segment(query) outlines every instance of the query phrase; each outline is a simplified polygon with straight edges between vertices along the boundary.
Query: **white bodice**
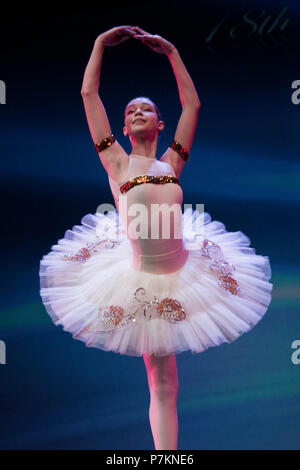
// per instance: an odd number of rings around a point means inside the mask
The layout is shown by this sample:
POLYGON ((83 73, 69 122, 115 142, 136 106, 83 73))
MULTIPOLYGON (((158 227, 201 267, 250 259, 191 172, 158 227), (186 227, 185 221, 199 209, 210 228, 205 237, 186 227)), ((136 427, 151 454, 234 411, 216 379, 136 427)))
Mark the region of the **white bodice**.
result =
POLYGON ((181 207, 183 199, 183 193, 179 184, 174 182, 164 182, 159 184, 151 182, 147 182, 133 186, 124 193, 119 190, 125 183, 134 178, 145 175, 152 176, 165 176, 169 175, 176 178, 174 170, 168 163, 159 161, 155 159, 134 154, 130 156, 128 171, 123 181, 119 183, 109 177, 109 182, 118 212, 131 244, 133 252, 133 259, 132 266, 137 269, 152 272, 163 273, 175 271, 185 263, 187 253, 184 249, 182 237, 182 214, 181 207))

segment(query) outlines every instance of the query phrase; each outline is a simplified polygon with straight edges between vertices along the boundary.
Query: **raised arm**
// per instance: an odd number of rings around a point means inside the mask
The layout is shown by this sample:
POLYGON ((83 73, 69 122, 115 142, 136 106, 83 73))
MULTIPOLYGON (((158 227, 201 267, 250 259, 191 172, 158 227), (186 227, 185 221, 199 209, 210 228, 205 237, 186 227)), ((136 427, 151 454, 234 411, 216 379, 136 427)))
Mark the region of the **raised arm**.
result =
MULTIPOLYGON (((192 147, 194 136, 196 129, 201 103, 192 80, 183 62, 177 49, 174 47, 167 55, 172 67, 176 80, 180 99, 182 107, 182 111, 179 119, 174 137, 175 142, 178 142, 183 148, 189 154, 192 147)), ((185 162, 173 148, 169 147, 168 148, 161 158, 162 161, 166 161, 172 165, 177 177, 179 177, 185 163, 185 162)))
MULTIPOLYGON (((195 86, 182 60, 178 51, 175 46, 165 39, 158 35, 152 35, 138 27, 134 27, 136 33, 133 38, 140 40, 156 52, 167 55, 172 67, 177 83, 180 101, 182 106, 182 111, 173 140, 179 143, 188 154, 191 149, 196 128, 199 112, 201 105, 195 86)), ((173 167, 178 178, 186 161, 180 157, 178 152, 169 147, 160 160, 167 162, 173 167)))
MULTIPOLYGON (((93 49, 88 63, 85 70, 81 91, 83 101, 88 124, 89 128, 94 144, 98 143, 103 139, 110 136, 112 133, 107 114, 99 94, 99 89, 101 69, 103 54, 106 46, 113 46, 131 37, 132 33, 128 26, 119 26, 99 35, 95 41, 93 49)), ((118 181, 119 176, 122 170, 122 166, 127 163, 128 155, 119 143, 116 140, 111 146, 98 153, 102 164, 109 176, 118 181)))

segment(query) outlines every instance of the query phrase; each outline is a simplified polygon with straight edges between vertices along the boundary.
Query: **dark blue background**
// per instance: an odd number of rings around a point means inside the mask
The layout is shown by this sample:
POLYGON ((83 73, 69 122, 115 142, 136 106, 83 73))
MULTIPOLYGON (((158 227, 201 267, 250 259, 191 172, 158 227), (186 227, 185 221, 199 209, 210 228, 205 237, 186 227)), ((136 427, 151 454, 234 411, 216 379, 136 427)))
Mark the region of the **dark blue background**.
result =
MULTIPOLYGON (((300 106, 292 103, 292 81, 300 80, 299 59, 300 7, 298 1, 189 1, 169 3, 167 10, 162 2, 114 2, 114 7, 63 7, 59 5, 23 6, 0 17, 0 79, 6 82, 6 104, 0 106, 0 133, 2 210, 1 238, 2 250, 0 339, 6 342, 6 364, 0 365, 2 414, 0 436, 0 449, 154 449, 148 417, 149 393, 143 359, 88 348, 52 324, 39 297, 39 261, 61 237, 87 213, 94 213, 101 202, 113 202, 106 173, 93 146, 86 120, 80 92, 84 71, 97 35, 111 27, 126 24, 137 25, 153 34, 160 34, 176 46, 194 82, 202 105, 190 157, 181 175, 185 203, 204 203, 213 220, 221 220, 229 231, 240 230, 248 235, 258 254, 269 256, 272 270, 273 300, 265 318, 253 330, 230 345, 224 344, 196 356, 187 352, 177 356, 179 383, 178 417, 179 421, 179 449, 299 449, 300 427, 300 367, 291 362, 291 343, 300 337, 299 306, 299 194, 300 106), (241 17, 251 8, 262 14, 258 24, 269 14, 274 20, 286 5, 285 18, 291 18, 283 32, 276 27, 272 33, 254 33, 241 17), (204 41, 225 15, 226 21, 210 43, 204 41), (230 37, 229 30, 239 24, 240 39, 230 37)), ((181 109, 175 77, 167 57, 133 39, 104 51, 99 93, 106 109, 113 134, 127 152, 131 151, 129 140, 123 136, 123 112, 128 100, 141 95, 149 96, 159 107, 166 127, 159 138, 157 156, 162 155, 173 139, 181 109)))

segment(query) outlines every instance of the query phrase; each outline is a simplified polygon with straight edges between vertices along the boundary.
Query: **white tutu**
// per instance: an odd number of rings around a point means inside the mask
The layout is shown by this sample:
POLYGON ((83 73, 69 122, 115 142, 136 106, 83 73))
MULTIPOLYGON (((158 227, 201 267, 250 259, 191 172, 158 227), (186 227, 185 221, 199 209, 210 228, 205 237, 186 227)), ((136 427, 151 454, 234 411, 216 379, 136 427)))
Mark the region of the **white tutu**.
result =
POLYGON ((65 235, 40 262, 40 292, 45 308, 55 324, 60 325, 76 339, 83 341, 87 346, 122 354, 140 356, 144 353, 162 356, 189 350, 193 353, 199 353, 210 347, 232 342, 255 326, 265 314, 271 301, 271 293, 273 286, 270 282, 271 270, 268 256, 257 255, 254 248, 250 248, 250 240, 243 232, 227 232, 224 224, 218 221, 211 221, 211 217, 206 211, 202 216, 202 227, 198 224, 200 237, 196 238, 198 246, 193 242, 191 247, 190 234, 200 213, 189 208, 182 215, 183 243, 189 254, 185 264, 177 271, 166 274, 156 274, 137 270, 131 267, 132 249, 117 210, 104 214, 98 213, 85 215, 78 226, 66 231, 65 235))

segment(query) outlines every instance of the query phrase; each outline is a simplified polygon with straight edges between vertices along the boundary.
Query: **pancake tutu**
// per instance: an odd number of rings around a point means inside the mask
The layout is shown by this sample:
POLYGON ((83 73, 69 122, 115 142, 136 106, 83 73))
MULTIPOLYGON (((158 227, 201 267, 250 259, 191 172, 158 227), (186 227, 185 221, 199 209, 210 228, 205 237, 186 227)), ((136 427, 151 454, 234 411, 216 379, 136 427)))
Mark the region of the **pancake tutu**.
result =
POLYGON ((232 342, 255 326, 265 314, 271 301, 271 269, 268 256, 256 255, 255 249, 250 247, 250 240, 242 231, 228 232, 223 223, 211 220, 210 214, 189 208, 182 213, 183 244, 188 253, 185 263, 179 270, 166 274, 156 274, 135 269, 131 266, 132 248, 117 210, 103 214, 98 212, 84 216, 78 226, 66 231, 64 237, 40 260, 40 294, 46 310, 56 325, 60 325, 76 339, 83 341, 86 346, 127 355, 140 356, 144 353, 164 356, 189 350, 193 353, 199 353, 210 347, 232 342))

